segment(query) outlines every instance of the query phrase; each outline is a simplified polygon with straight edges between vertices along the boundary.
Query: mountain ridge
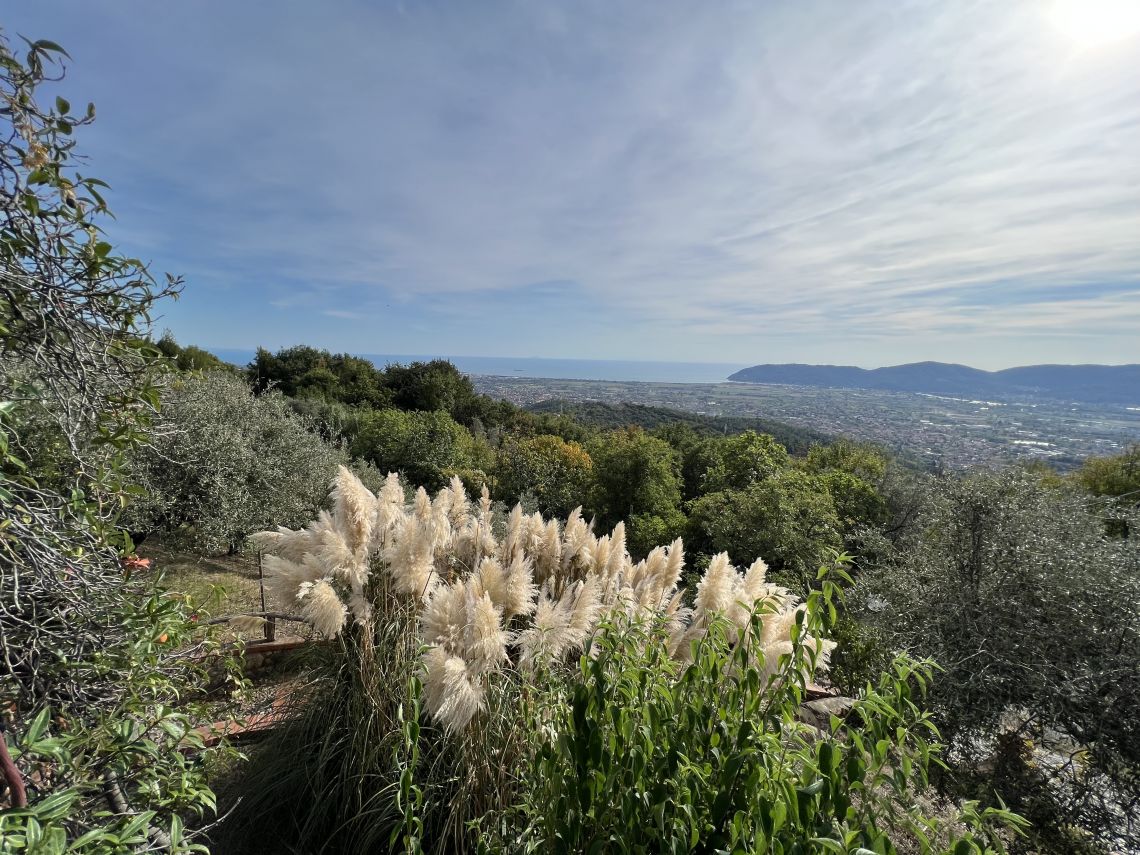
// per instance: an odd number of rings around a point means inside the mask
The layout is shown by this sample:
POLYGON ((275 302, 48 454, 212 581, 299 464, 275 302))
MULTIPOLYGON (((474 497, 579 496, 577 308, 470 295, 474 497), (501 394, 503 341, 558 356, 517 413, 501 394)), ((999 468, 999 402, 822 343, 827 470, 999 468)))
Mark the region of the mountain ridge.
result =
POLYGON ((736 372, 727 379, 733 382, 892 391, 975 397, 1040 398, 1089 403, 1140 405, 1140 364, 1109 365, 1091 364, 1039 364, 989 371, 959 364, 926 361, 871 369, 838 365, 813 365, 801 363, 759 364, 736 372))

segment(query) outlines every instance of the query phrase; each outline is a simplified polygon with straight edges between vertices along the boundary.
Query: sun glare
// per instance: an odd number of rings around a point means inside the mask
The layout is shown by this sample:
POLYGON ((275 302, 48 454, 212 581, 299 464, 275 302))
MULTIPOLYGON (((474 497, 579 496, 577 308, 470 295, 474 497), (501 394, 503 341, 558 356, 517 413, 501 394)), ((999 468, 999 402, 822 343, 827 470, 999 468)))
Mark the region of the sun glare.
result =
POLYGON ((1140 32, 1140 0, 1054 0, 1051 16, 1054 25, 1062 32, 1084 47, 1095 47, 1123 40, 1140 32))

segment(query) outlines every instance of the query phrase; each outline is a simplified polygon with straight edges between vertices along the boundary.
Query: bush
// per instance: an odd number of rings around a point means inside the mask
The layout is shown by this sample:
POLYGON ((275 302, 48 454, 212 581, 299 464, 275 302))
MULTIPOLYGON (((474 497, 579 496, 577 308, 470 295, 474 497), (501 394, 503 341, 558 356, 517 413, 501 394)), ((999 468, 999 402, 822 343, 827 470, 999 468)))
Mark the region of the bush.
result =
POLYGON ((833 552, 841 548, 840 524, 834 504, 826 485, 818 477, 793 469, 786 469, 776 476, 754 483, 743 489, 711 493, 696 500, 690 506, 689 533, 697 548, 708 552, 727 551, 737 554, 764 554, 771 557, 773 567, 787 574, 789 578, 807 578, 833 552))
POLYGON ((527 490, 532 493, 539 509, 543 514, 566 516, 576 507, 586 504, 594 473, 592 459, 582 446, 572 441, 568 442, 556 436, 541 435, 533 437, 515 438, 504 441, 499 451, 498 479, 495 492, 497 496, 510 503, 517 502, 527 490))
POLYGON ((678 509, 680 502, 680 464, 676 453, 668 443, 649 434, 639 428, 632 428, 602 434, 588 446, 594 464, 595 480, 591 505, 603 524, 609 525, 638 514, 667 515, 678 509))
POLYGON ((362 415, 350 447, 353 454, 369 461, 384 472, 397 471, 404 475, 410 483, 434 490, 444 484, 446 471, 471 468, 473 439, 468 431, 445 412, 405 412, 398 410, 383 410, 362 415))
POLYGON ((164 394, 162 410, 150 445, 132 454, 133 471, 145 494, 136 498, 123 518, 132 531, 166 533, 209 553, 230 550, 241 544, 245 536, 279 521, 297 526, 312 516, 321 505, 337 466, 348 459, 345 452, 320 439, 308 421, 295 413, 281 394, 272 391, 256 397, 241 378, 224 372, 181 379, 164 394))
POLYGON ((1102 518, 1080 493, 1043 484, 1031 473, 1012 471, 930 479, 914 512, 893 543, 884 540, 873 547, 879 557, 859 581, 865 615, 894 646, 934 659, 946 671, 931 693, 932 709, 962 773, 991 768, 979 786, 997 789, 1040 824, 1043 835, 1069 824, 1137 846, 1140 840, 1127 823, 1136 819, 1140 758, 1140 726, 1133 711, 1140 707, 1140 637, 1140 550, 1135 540, 1106 536, 1102 518), (1079 765, 1043 763, 1033 744, 1083 758, 1079 765))

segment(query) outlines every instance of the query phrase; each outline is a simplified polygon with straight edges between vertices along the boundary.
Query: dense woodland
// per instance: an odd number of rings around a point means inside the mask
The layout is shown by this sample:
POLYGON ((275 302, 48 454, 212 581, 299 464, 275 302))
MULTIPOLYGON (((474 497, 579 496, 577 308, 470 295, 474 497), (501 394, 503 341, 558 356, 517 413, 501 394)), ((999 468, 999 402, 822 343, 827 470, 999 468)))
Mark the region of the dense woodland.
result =
POLYGON ((1140 849, 1140 548, 1140 445, 1063 477, 1043 467, 939 474, 910 470, 873 446, 758 420, 706 421, 656 408, 574 406, 533 413, 479 394, 447 361, 386 366, 305 346, 259 352, 250 366, 233 366, 152 330, 151 312, 183 287, 176 277, 160 280, 105 239, 104 184, 74 171, 74 134, 95 116, 39 89, 60 74, 63 50, 52 42, 0 43, 2 95, 0 273, 0 708, 4 717, 0 852, 271 851, 794 852, 1108 852, 1140 849), (199 617, 209 612, 132 556, 153 540, 205 555, 264 549, 271 577, 328 643, 313 649, 286 722, 245 757, 225 745, 207 748, 195 728, 248 688, 237 651, 199 617), (220 825, 214 790, 223 781, 244 795, 220 825))

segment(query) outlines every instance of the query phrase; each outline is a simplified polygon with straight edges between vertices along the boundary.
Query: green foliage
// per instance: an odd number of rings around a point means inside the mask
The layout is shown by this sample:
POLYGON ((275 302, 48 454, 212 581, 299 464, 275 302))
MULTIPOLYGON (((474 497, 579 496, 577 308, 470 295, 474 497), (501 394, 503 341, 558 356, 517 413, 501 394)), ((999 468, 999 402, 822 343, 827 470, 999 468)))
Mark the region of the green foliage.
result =
POLYGON ((748 431, 741 434, 712 443, 707 448, 707 467, 702 478, 702 492, 709 493, 744 489, 757 482, 772 478, 788 467, 790 460, 787 450, 771 436, 748 431))
POLYGON ((627 538, 630 551, 636 555, 646 555, 655 547, 669 544, 679 537, 684 535, 688 521, 684 513, 677 509, 673 509, 655 513, 634 514, 627 522, 627 538))
POLYGON ((390 365, 385 373, 388 386, 392 389, 395 405, 403 410, 433 411, 445 411, 454 416, 465 410, 477 395, 469 378, 463 374, 451 363, 445 360, 435 360, 428 362, 414 362, 408 365, 390 365))
POLYGON ((691 545, 707 553, 726 551, 733 555, 748 554, 764 555, 772 567, 791 577, 803 576, 823 561, 829 553, 841 548, 840 525, 834 503, 826 486, 818 477, 793 469, 787 469, 774 476, 739 489, 711 493, 696 500, 690 506, 689 532, 691 545))
POLYGON ((495 495, 513 506, 526 491, 532 493, 538 510, 544 514, 565 517, 575 508, 583 504, 594 475, 593 461, 584 448, 576 442, 568 442, 557 436, 541 435, 532 437, 512 438, 505 441, 499 450, 499 464, 495 495))
POLYGON ((581 424, 609 430, 631 426, 637 426, 653 432, 673 444, 673 440, 664 431, 672 431, 671 425, 683 425, 702 437, 722 437, 748 431, 772 435, 793 454, 805 454, 813 444, 827 441, 830 437, 817 431, 769 419, 731 416, 708 416, 670 408, 625 402, 613 403, 594 401, 569 401, 554 399, 532 404, 527 408, 534 414, 558 414, 572 418, 581 424))
POLYGON ((358 430, 350 445, 352 453, 372 463, 384 472, 395 471, 404 475, 410 483, 433 490, 444 485, 448 472, 468 468, 472 461, 473 440, 469 432, 443 411, 423 412, 405 412, 397 410, 382 410, 369 413, 361 418, 358 430))
POLYGON ((379 371, 367 360, 345 354, 333 354, 304 345, 279 350, 275 355, 260 347, 254 359, 246 369, 247 375, 255 390, 259 393, 275 387, 288 397, 316 397, 352 405, 380 407, 390 404, 391 394, 385 387, 383 373, 379 371))
POLYGON ((1074 479, 1080 487, 1093 495, 1100 496, 1119 497, 1130 496, 1133 504, 1140 503, 1140 443, 1136 443, 1119 455, 1088 459, 1074 475, 1074 479))
POLYGON ((295 414, 281 394, 271 392, 256 397, 239 377, 214 372, 204 376, 183 378, 165 393, 161 417, 151 444, 132 453, 133 470, 144 491, 129 507, 123 519, 133 532, 170 534, 210 553, 228 550, 240 545, 246 534, 276 525, 301 526, 311 518, 324 500, 337 465, 348 461, 345 452, 325 442, 302 417, 295 414))
POLYGON ((1095 834, 1111 829, 1134 847, 1140 842, 1120 818, 1135 815, 1140 777, 1140 729, 1134 711, 1140 704, 1136 663, 1140 658, 1140 549, 1135 539, 1106 536, 1101 516, 1084 495, 1044 484, 1029 473, 1013 471, 931 479, 910 518, 890 540, 871 545, 879 558, 860 580, 866 615, 891 644, 933 658, 946 672, 929 699, 943 733, 953 744, 960 771, 990 768, 979 787, 995 787, 1045 830, 1073 824, 1095 834), (1076 766, 1045 763, 1031 748, 1034 744, 1083 758, 1076 766))
POLYGON ((179 345, 171 333, 167 331, 156 345, 157 350, 164 356, 170 360, 178 371, 186 372, 195 371, 236 371, 235 367, 223 361, 211 353, 201 348, 191 345, 183 347, 179 345))
POLYGON ((1000 830, 1017 826, 1019 820, 1001 809, 980 811, 968 804, 956 819, 964 830, 953 837, 942 824, 915 805, 936 750, 934 727, 918 703, 929 678, 929 668, 898 659, 875 687, 867 686, 846 721, 833 716, 821 732, 799 720, 811 650, 803 642, 822 631, 839 591, 829 580, 815 595, 775 676, 765 683, 753 665, 761 645, 762 621, 757 614, 745 639, 734 645, 724 623, 715 625, 701 642, 694 642, 693 663, 682 666, 665 655, 664 628, 656 624, 615 625, 581 658, 579 680, 534 696, 531 717, 547 724, 535 734, 532 760, 520 775, 520 804, 501 833, 506 848, 527 852, 622 852, 891 853, 909 850, 950 853, 1003 851, 1000 830))
POLYGON ((680 489, 679 460, 670 445, 638 428, 628 428, 603 435, 589 445, 589 450, 594 463, 595 479, 592 506, 605 526, 610 527, 618 520, 639 515, 668 516, 677 510, 681 500, 680 489))
POLYGON ((851 474, 867 482, 876 483, 884 477, 889 461, 885 454, 874 445, 856 442, 845 438, 840 438, 826 445, 813 445, 806 456, 805 467, 808 471, 819 473, 831 470, 835 470, 851 474))

